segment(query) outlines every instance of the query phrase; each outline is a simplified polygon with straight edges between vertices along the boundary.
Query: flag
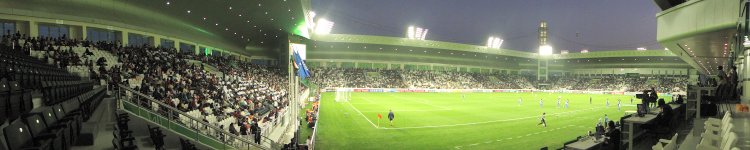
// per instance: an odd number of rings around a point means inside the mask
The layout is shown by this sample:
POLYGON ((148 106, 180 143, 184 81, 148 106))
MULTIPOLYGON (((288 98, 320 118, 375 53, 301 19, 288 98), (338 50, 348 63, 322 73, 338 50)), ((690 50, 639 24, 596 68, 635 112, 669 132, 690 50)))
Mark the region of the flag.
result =
POLYGON ((311 76, 310 75, 309 71, 304 62, 301 58, 299 54, 295 51, 293 54, 293 56, 295 68, 299 69, 297 70, 298 74, 303 80, 309 76, 311 76))
POLYGON ((380 119, 382 119, 382 116, 383 115, 379 114, 376 116, 380 119))

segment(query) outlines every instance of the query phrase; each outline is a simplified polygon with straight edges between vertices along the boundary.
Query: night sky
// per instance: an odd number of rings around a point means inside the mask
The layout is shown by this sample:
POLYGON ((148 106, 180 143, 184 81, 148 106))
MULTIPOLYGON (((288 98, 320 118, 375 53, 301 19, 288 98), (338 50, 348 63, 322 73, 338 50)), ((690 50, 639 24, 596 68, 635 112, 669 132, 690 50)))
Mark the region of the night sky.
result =
POLYGON ((350 34, 375 35, 397 37, 405 37, 405 30, 410 25, 418 26, 429 29, 427 40, 443 41, 479 45, 486 45, 487 38, 491 35, 502 37, 504 41, 502 48, 515 50, 530 51, 536 52, 538 47, 537 29, 541 20, 547 20, 549 28, 549 40, 557 54, 561 50, 569 50, 574 53, 586 48, 591 51, 608 50, 633 50, 639 47, 645 47, 649 49, 662 49, 656 41, 656 23, 655 14, 660 11, 652 0, 312 0, 312 6, 318 17, 322 17, 335 22, 332 34, 350 34))

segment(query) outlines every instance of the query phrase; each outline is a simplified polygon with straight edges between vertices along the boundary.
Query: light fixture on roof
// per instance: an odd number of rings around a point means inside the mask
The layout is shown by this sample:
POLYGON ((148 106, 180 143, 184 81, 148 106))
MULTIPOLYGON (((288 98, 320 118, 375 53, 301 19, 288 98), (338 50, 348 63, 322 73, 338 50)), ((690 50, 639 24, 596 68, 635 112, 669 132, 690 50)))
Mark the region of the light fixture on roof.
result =
POLYGON ((167 0, 166 5, 170 5, 171 3, 168 1, 167 0))
POLYGON ((231 10, 232 8, 230 5, 229 9, 231 10))
POLYGON ((583 49, 583 51, 582 49, 580 53, 588 53, 590 51, 586 49, 583 49))
POLYGON ((561 54, 568 54, 569 52, 569 50, 561 50, 561 54))
POLYGON ((428 29, 424 29, 420 27, 409 26, 407 29, 407 38, 411 39, 424 40, 429 30, 428 29))
POLYGON ((548 56, 553 54, 553 50, 552 46, 548 45, 541 45, 539 48, 539 54, 543 56, 548 56))
POLYGON ((639 47, 638 46, 637 51, 643 51, 648 50, 644 47, 639 47))
POLYGON ((188 13, 191 13, 191 11, 189 10, 185 11, 188 13))
POLYGON ((501 46, 504 40, 500 38, 492 36, 488 38, 487 47, 492 48, 499 49, 501 46))
POLYGON ((331 32, 333 25, 334 27, 334 22, 328 20, 324 18, 320 18, 322 19, 318 19, 317 23, 315 25, 315 30, 314 30, 316 34, 328 34, 331 32))

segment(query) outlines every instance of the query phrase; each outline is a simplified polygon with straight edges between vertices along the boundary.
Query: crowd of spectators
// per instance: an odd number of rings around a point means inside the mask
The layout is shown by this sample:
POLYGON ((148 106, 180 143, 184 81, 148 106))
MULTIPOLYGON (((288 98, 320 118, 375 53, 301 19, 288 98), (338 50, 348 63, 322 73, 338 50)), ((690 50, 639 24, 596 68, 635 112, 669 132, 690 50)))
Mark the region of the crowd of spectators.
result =
POLYGON ((547 81, 543 82, 535 80, 534 76, 514 75, 491 73, 481 73, 434 71, 400 70, 336 68, 313 68, 312 71, 314 73, 312 81, 322 87, 337 88, 337 87, 356 88, 418 88, 441 89, 533 89, 556 90, 587 90, 637 92, 655 87, 657 91, 668 92, 678 92, 686 90, 687 86, 687 77, 681 76, 676 77, 658 76, 644 76, 630 77, 621 75, 563 77, 553 76, 547 81))
MULTIPOLYGON (((43 51, 45 59, 61 68, 77 65, 89 66, 92 74, 96 64, 99 68, 98 72, 102 75, 93 75, 92 78, 106 79, 110 86, 124 85, 180 110, 186 112, 199 112, 202 120, 238 135, 254 135, 255 141, 259 142, 262 131, 266 131, 275 125, 289 104, 286 79, 280 68, 256 65, 237 60, 232 57, 210 56, 200 56, 187 53, 179 53, 176 49, 170 48, 155 47, 147 45, 131 46, 124 46, 117 42, 92 42, 67 38, 65 35, 56 38, 44 37, 30 37, 17 33, 3 35, 0 44, 5 48, 19 49, 28 54, 32 51, 43 51), (105 51, 114 55, 121 64, 105 68, 101 58, 88 59, 92 52, 100 50, 105 51), (218 67, 222 76, 208 72, 203 63, 218 67), (224 120, 228 118, 233 118, 234 122, 226 126, 209 120, 224 120), (86 51, 81 55, 73 52, 73 48, 82 48, 86 51), (188 62, 188 58, 203 62, 198 64, 188 62), (216 119, 208 119, 209 115, 216 119)), ((152 108, 157 111, 166 109, 152 104, 142 103, 146 107, 152 108)))

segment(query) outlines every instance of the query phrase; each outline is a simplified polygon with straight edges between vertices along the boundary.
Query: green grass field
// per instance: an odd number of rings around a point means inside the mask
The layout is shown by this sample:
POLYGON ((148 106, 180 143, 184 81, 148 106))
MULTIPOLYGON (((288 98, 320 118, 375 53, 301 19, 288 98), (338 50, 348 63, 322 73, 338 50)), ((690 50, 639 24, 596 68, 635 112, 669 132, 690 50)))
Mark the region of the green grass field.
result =
POLYGON ((316 143, 316 149, 479 149, 538 149, 547 145, 551 149, 560 148, 565 141, 570 141, 594 128, 596 122, 606 114, 612 119, 618 120, 628 110, 635 110, 635 105, 641 101, 635 98, 632 105, 630 101, 631 96, 615 95, 544 93, 467 93, 464 100, 461 93, 352 93, 350 102, 335 102, 335 93, 329 92, 322 95, 316 143), (395 112, 394 126, 390 126, 386 120, 389 108, 395 112), (562 96, 563 107, 566 99, 570 99, 570 108, 557 107, 557 96, 562 96), (540 114, 547 112, 547 127, 538 126, 540 114), (623 106, 620 112, 617 108, 617 98, 622 100, 623 106), (378 121, 377 114, 383 114, 383 120, 378 121), (610 107, 604 106, 608 97, 610 101, 610 107), (544 100, 544 106, 540 107, 539 102, 540 98, 544 100), (593 97, 593 103, 589 104, 589 97, 593 97), (522 104, 517 103, 519 98, 523 99, 522 104))

